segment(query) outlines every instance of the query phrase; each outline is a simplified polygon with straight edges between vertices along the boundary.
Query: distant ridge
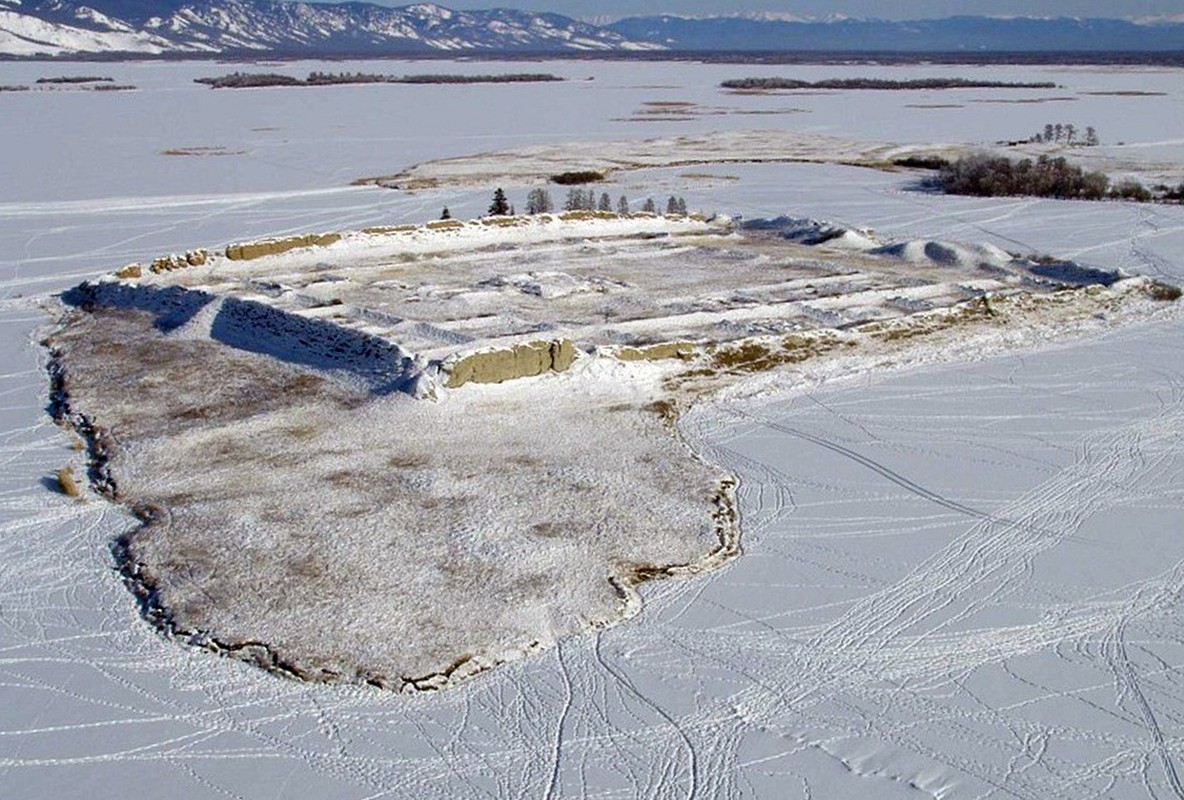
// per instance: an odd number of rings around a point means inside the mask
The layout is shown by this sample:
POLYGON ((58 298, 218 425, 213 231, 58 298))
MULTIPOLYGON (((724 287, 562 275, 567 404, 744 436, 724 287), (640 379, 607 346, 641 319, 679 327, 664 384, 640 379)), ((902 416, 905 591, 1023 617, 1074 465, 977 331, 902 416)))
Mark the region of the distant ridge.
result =
POLYGON ((840 18, 823 21, 812 21, 723 17, 690 18, 666 15, 623 19, 607 27, 627 38, 652 42, 673 50, 731 51, 864 52, 1083 52, 1184 51, 1184 24, 1170 21, 1138 23, 1119 19, 951 17, 942 19, 903 21, 840 18))
POLYGON ((669 15, 627 18, 602 26, 559 15, 505 9, 458 11, 427 2, 395 8, 360 2, 330 4, 267 0, 0 0, 0 58, 172 56, 363 57, 445 54, 649 54, 677 52, 788 53, 1053 53, 1184 52, 1184 23, 1170 18, 1129 21, 1111 19, 954 17, 934 20, 904 21, 834 18, 811 20, 764 14, 694 18, 669 15))

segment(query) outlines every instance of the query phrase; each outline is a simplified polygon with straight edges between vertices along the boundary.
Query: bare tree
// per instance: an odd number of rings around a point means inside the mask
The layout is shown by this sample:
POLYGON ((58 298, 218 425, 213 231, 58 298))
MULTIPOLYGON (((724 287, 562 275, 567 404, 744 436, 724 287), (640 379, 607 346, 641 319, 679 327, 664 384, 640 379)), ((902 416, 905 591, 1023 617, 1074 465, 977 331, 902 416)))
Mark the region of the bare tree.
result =
POLYGON ((1064 129, 1065 131, 1067 143, 1072 145, 1076 136, 1077 131, 1075 125, 1071 123, 1065 125, 1064 129))
POLYGON ((1096 129, 1092 126, 1088 126, 1086 130, 1085 139, 1085 144, 1088 146, 1097 146, 1100 142, 1096 129))
POLYGON ((1055 141, 1059 143, 1062 140, 1064 132, 1064 127, 1062 123, 1056 123, 1054 126, 1054 133, 1055 141))
POLYGON ((574 188, 569 190, 565 203, 564 208, 567 211, 579 210, 583 208, 585 200, 585 196, 583 190, 578 188, 574 188))
POLYGON ((526 209, 527 213, 531 215, 553 212, 553 205, 551 197, 548 191, 542 188, 535 188, 528 193, 526 209))

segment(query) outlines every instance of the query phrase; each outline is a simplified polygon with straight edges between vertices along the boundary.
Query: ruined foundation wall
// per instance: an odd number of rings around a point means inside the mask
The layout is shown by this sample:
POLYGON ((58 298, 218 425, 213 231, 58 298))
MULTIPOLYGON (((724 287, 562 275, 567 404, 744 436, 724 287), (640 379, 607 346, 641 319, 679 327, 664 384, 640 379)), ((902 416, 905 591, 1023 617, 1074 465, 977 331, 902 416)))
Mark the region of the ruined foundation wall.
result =
POLYGON ((446 388, 457 388, 469 383, 498 383, 519 378, 537 376, 549 371, 560 372, 566 371, 576 359, 576 348, 570 340, 560 340, 532 342, 509 348, 486 351, 463 357, 446 367, 448 377, 446 388))
POLYGON ((340 233, 328 233, 324 234, 313 234, 229 245, 226 249, 226 258, 237 261, 258 259, 267 256, 280 254, 296 249, 310 247, 325 247, 340 241, 342 237, 340 233))

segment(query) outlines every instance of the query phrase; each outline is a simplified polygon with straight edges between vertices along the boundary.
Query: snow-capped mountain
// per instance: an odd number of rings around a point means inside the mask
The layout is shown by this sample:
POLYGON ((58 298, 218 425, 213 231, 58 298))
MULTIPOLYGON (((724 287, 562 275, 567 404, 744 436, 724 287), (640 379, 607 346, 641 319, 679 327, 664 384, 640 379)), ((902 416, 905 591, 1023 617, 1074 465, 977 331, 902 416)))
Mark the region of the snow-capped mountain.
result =
POLYGON ((364 2, 312 3, 293 0, 0 0, 0 58, 87 55, 160 55, 375 56, 421 52, 537 51, 544 52, 653 50, 698 51, 754 51, 1033 52, 1184 51, 1184 26, 1171 17, 1136 20, 1105 19, 956 17, 914 21, 893 21, 831 17, 820 19, 768 13, 716 17, 659 16, 626 18, 603 26, 559 15, 504 9, 458 12, 429 2, 394 8, 364 2))
POLYGON ((319 4, 273 0, 40 0, 0 0, 0 55, 21 56, 121 53, 136 54, 177 54, 376 55, 407 52, 496 50, 500 51, 625 50, 660 49, 660 47, 560 15, 509 10, 459 11, 428 3, 392 8, 365 3, 319 4))

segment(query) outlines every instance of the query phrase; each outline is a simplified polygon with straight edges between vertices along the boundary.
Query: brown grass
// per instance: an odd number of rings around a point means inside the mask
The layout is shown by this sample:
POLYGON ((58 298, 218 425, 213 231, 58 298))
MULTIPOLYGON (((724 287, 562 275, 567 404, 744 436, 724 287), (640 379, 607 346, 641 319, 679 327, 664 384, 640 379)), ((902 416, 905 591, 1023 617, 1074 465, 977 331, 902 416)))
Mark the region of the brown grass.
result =
POLYGON ((774 354, 767 346, 754 342, 742 342, 738 345, 717 350, 712 359, 712 365, 717 369, 724 370, 757 371, 771 367, 776 363, 774 354))
POLYGON ((380 235, 413 232, 419 229, 420 225, 410 224, 390 226, 378 226, 361 228, 363 233, 380 235))
POLYGON ((508 227, 519 226, 527 223, 526 218, 514 216, 490 216, 479 219, 481 224, 487 226, 508 227))
POLYGON ((730 181, 737 181, 741 179, 738 176, 725 174, 721 175, 697 172, 687 172, 679 175, 680 178, 687 179, 721 180, 730 181))
POLYGON ((426 467, 430 462, 428 455, 423 453, 410 453, 393 455, 387 459, 387 466, 397 469, 417 469, 426 467))
POLYGON ((315 437, 319 432, 319 428, 310 424, 294 425, 283 428, 282 432, 293 439, 300 441, 306 441, 315 437))
POLYGON ((365 491, 373 487, 375 480, 373 475, 353 470, 339 470, 329 474, 325 479, 333 486, 361 491, 365 491))
POLYGON ((672 426, 677 422, 679 415, 679 410, 677 405, 673 400, 667 399, 661 399, 652 402, 645 407, 645 410, 658 414, 666 424, 672 426))
POLYGON ((562 534, 564 527, 553 521, 547 521, 533 524, 530 529, 532 533, 538 536, 546 538, 554 538, 562 534))
POLYGON ((1147 295, 1153 300, 1164 302, 1173 302, 1179 300, 1182 295, 1182 289, 1179 287, 1154 280, 1148 284, 1146 291, 1147 295))
POLYGON ((288 561, 284 566, 284 571, 288 577, 304 581, 318 581, 326 576, 326 567, 322 559, 317 558, 315 554, 309 553, 288 561))
POLYGON ((623 361, 647 361, 673 359, 687 361, 696 357, 699 352, 699 346, 693 342, 679 341, 674 341, 633 347, 622 347, 617 350, 616 357, 623 361))
POLYGON ((72 467, 67 466, 58 470, 56 477, 60 492, 68 497, 77 498, 81 497, 82 491, 80 486, 74 475, 72 467))
POLYGON ((508 462, 519 466, 532 467, 536 467, 543 464, 543 460, 535 456, 527 454, 518 454, 507 459, 508 462))

